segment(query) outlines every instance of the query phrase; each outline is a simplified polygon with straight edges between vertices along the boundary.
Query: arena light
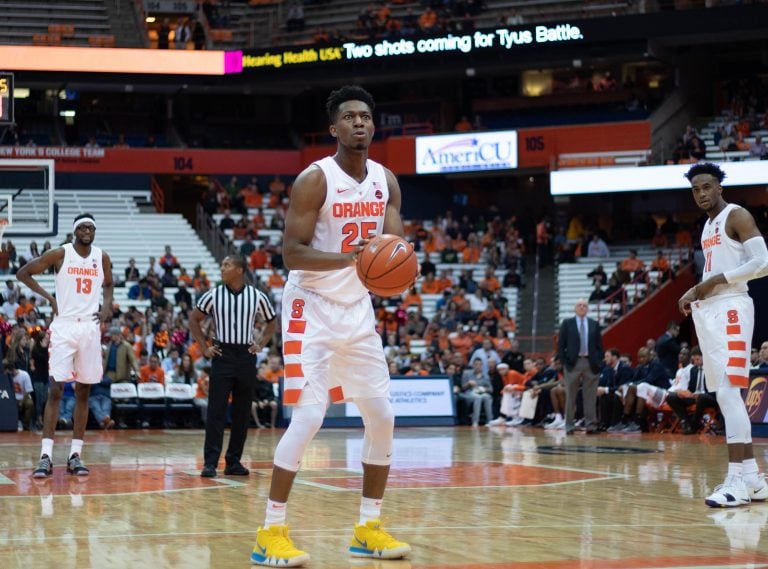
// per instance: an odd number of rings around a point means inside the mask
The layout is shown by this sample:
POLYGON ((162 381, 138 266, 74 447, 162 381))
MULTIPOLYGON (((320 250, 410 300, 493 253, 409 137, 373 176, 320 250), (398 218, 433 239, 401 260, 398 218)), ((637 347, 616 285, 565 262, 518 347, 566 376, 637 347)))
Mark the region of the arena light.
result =
MULTIPOLYGON (((638 167, 621 167, 578 169, 567 169, 550 172, 550 191, 553 196, 604 193, 690 189, 690 184, 684 176, 692 164, 638 167)), ((768 184, 768 167, 765 161, 746 161, 744 162, 725 162, 720 164, 727 176, 723 183, 724 187, 768 184)))
POLYGON ((242 53, 238 51, 157 50, 109 48, 24 46, 0 46, 0 61, 6 62, 9 71, 79 72, 88 73, 112 73, 182 75, 221 75, 242 72, 242 53))

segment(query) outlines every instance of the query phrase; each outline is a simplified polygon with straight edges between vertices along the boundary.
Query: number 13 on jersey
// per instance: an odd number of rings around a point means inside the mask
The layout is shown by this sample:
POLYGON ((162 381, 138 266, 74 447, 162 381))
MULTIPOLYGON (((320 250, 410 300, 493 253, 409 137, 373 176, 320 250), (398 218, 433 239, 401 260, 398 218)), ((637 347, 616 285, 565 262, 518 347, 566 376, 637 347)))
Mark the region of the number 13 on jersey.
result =
POLYGON ((78 294, 90 294, 92 291, 92 279, 88 278, 81 278, 77 277, 76 280, 76 290, 78 294))

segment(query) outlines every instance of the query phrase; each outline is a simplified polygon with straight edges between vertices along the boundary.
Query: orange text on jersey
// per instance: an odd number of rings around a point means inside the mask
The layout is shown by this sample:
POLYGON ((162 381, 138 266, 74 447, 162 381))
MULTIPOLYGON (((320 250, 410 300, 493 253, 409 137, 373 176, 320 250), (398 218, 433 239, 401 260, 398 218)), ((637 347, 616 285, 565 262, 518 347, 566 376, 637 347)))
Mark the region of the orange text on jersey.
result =
POLYGON ((702 249, 706 250, 714 246, 721 244, 721 234, 718 233, 709 238, 705 238, 702 242, 702 249))
POLYGON ((68 266, 67 269, 67 274, 71 274, 89 276, 93 276, 98 277, 99 273, 98 268, 88 268, 68 266))
POLYGON ((342 218, 354 218, 366 216, 383 216, 385 213, 386 202, 380 201, 374 201, 370 202, 340 203, 334 203, 332 211, 333 217, 342 218))

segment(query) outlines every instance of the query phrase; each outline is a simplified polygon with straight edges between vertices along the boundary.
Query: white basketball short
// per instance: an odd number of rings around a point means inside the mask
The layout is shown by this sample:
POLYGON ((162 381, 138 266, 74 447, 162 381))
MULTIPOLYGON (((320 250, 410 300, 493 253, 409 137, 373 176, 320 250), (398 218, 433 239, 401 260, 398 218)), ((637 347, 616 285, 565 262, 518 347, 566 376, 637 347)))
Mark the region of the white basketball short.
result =
POLYGON ((389 397, 390 379, 380 336, 376 333, 374 310, 368 297, 352 305, 337 304, 315 293, 287 284, 284 289, 282 300, 282 326, 285 375, 284 403, 289 405, 326 404, 329 400, 334 403, 362 398, 389 397))
POLYGON ((100 326, 98 322, 90 319, 86 320, 79 320, 54 318, 50 328, 49 361, 49 372, 56 382, 76 381, 80 383, 91 384, 99 383, 102 379, 103 373, 100 326))
POLYGON ((754 325, 754 305, 752 299, 746 294, 738 295, 716 296, 692 303, 691 308, 699 344, 703 357, 703 365, 707 389, 715 392, 726 378, 732 386, 743 388, 749 387, 750 350, 754 325))

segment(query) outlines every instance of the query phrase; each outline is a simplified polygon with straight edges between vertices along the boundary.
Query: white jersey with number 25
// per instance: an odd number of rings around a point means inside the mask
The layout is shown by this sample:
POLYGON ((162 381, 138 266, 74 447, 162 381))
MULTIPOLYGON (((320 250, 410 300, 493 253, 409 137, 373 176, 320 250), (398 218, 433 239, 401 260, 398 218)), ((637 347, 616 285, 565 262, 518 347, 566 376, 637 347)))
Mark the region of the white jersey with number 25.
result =
MULTIPOLYGON (((381 234, 389 195, 384 166, 369 159, 366 163, 367 175, 363 182, 358 182, 343 171, 332 157, 327 157, 312 164, 323 171, 326 181, 326 199, 319 211, 312 240, 309 246, 320 251, 340 253, 352 252, 361 239, 381 234)), ((345 304, 354 303, 369 294, 357 276, 355 266, 329 271, 291 270, 287 281, 300 288, 314 292, 333 301, 345 304)))
POLYGON ((89 318, 95 313, 99 311, 100 296, 104 277, 103 271, 102 252, 100 248, 92 246, 88 257, 81 257, 70 242, 62 246, 65 252, 63 262, 55 277, 55 290, 58 309, 58 318, 89 318))

